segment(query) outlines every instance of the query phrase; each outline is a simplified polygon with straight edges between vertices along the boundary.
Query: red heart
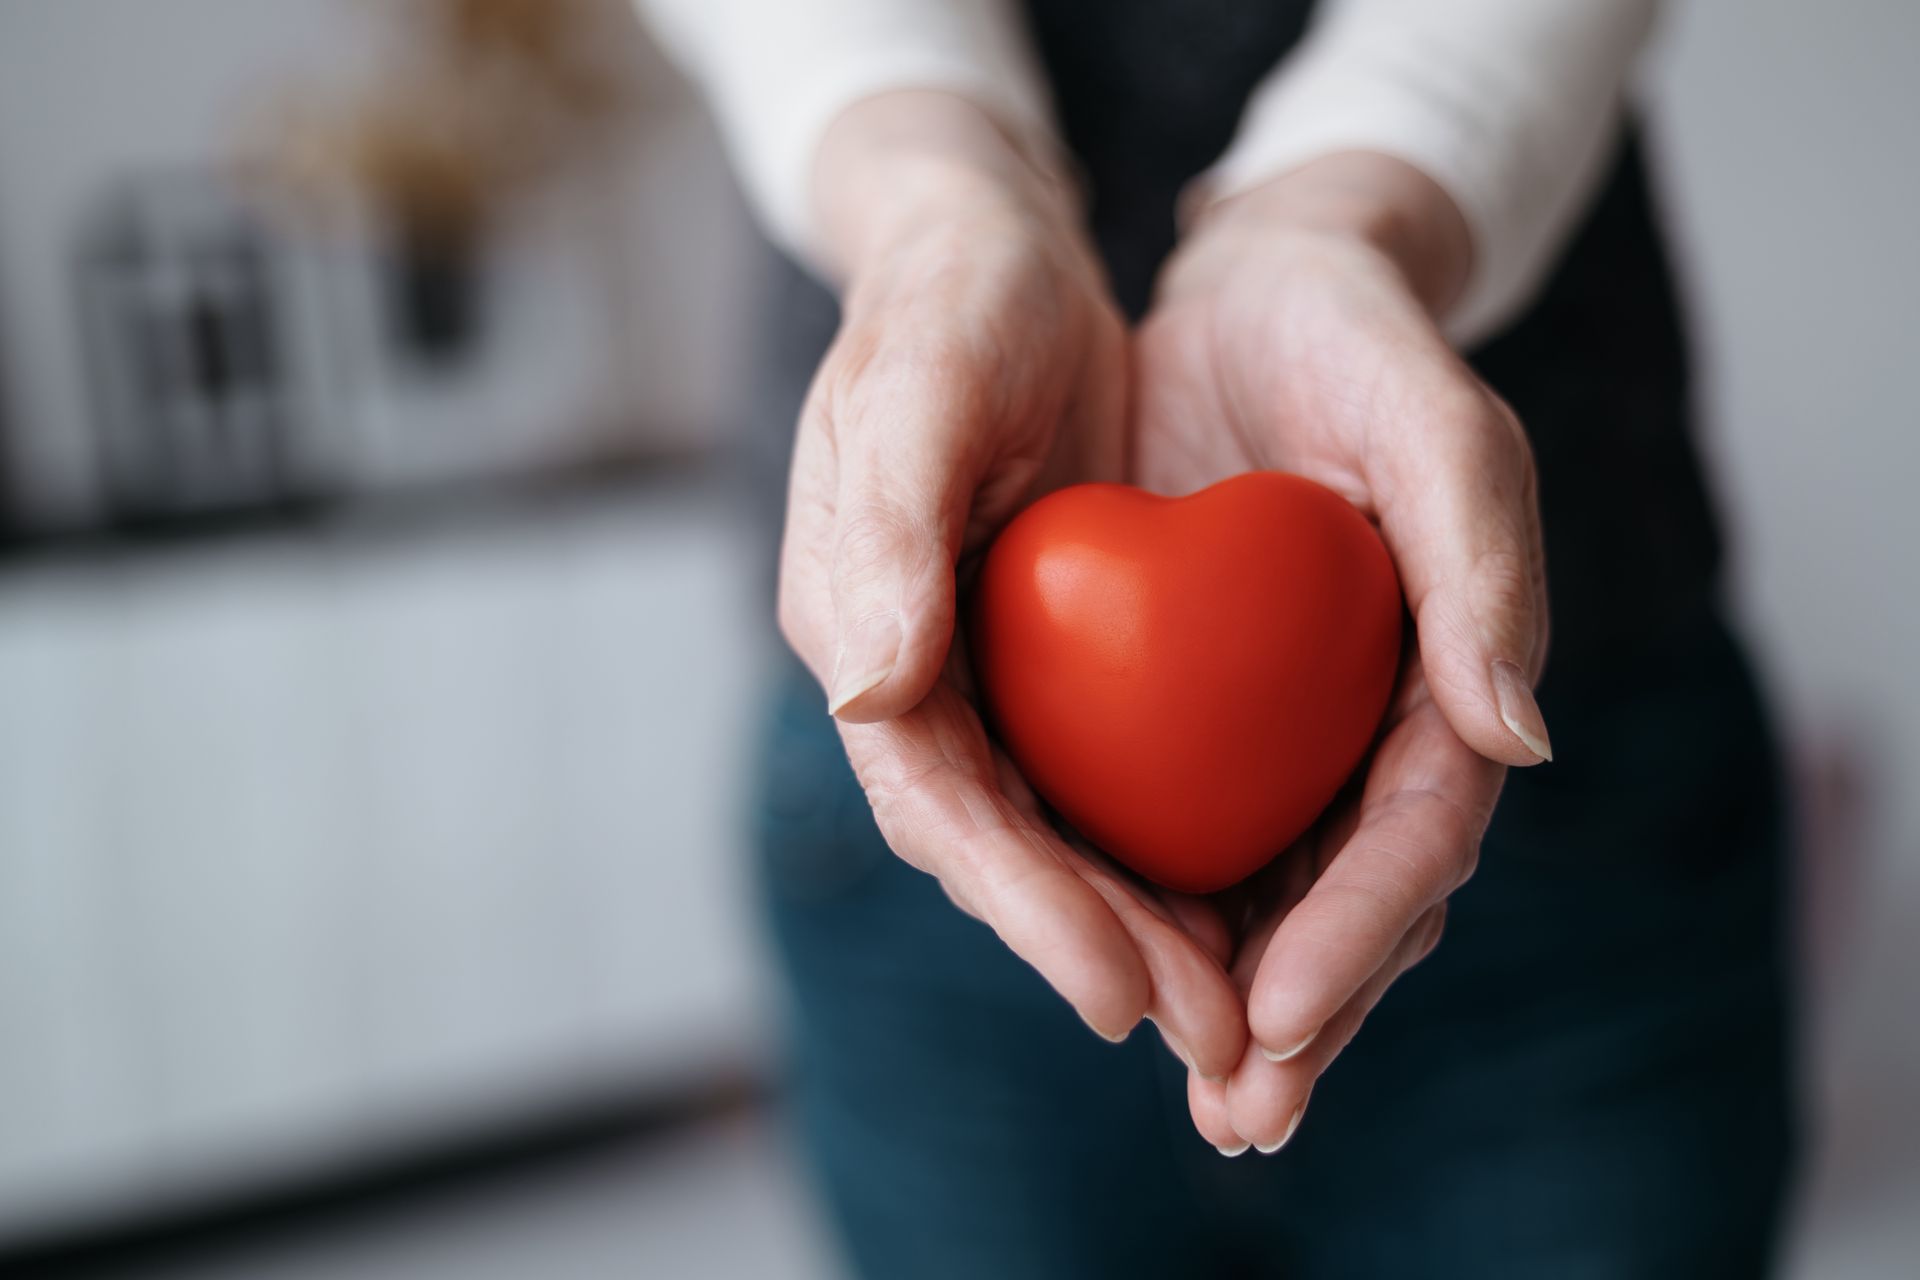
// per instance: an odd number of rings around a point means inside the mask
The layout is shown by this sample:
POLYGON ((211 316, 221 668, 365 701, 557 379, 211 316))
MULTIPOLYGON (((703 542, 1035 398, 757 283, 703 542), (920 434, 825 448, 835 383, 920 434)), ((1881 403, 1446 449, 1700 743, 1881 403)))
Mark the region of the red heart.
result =
POLYGON ((1149 879, 1178 891, 1212 892, 1246 878, 1300 836, 1327 806, 1367 751, 1392 692, 1401 646, 1401 599, 1391 558, 1367 518, 1332 491, 1298 476, 1263 471, 1235 477, 1185 498, 1167 499, 1124 485, 1089 484, 1056 491, 1007 525, 986 556, 975 597, 971 639, 986 706, 1001 742, 1032 786, 1089 840, 1149 879))

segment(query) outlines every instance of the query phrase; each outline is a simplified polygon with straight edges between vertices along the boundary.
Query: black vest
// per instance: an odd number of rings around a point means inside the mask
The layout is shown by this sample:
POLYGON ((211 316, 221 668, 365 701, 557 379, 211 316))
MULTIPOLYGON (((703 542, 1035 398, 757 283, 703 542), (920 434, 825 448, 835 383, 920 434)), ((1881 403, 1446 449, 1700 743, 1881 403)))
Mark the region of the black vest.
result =
MULTIPOLYGON (((1572 684, 1598 680, 1696 621, 1713 606, 1719 539, 1689 431, 1688 364, 1683 329, 1636 135, 1629 128, 1606 182, 1541 295, 1518 321, 1470 355, 1480 374, 1514 406, 1532 438, 1539 466, 1553 615, 1552 681, 1572 684)), ((1146 306, 1155 274, 1175 242, 1174 205, 1182 186, 1225 150, 1252 89, 1302 35, 1312 4, 1304 0, 1029 0, 1030 21, 1067 142, 1080 161, 1091 199, 1091 226, 1123 309, 1136 318, 1146 306)), ((789 264, 776 273, 759 398, 760 442, 755 469, 773 494, 805 385, 831 338, 838 315, 831 295, 789 264)))

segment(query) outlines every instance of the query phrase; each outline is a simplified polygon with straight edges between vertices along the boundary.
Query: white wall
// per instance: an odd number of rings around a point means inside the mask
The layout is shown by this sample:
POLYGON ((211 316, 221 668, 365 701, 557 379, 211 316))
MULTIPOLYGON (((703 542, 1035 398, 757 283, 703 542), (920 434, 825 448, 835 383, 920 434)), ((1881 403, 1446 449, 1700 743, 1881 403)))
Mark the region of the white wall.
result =
MULTIPOLYGON (((704 120, 666 80, 671 75, 635 35, 649 102, 609 175, 585 174, 516 208, 492 247, 490 297, 512 302, 488 309, 479 357, 456 376, 419 377, 386 358, 365 244, 305 243, 302 279, 322 282, 335 313, 327 369, 345 382, 323 408, 326 431, 342 440, 350 479, 378 484, 444 479, 575 460, 624 444, 678 445, 730 413, 740 391, 732 356, 749 265, 744 221, 704 120)), ((346 0, 6 0, 0 6, 0 441, 12 502, 32 525, 76 524, 92 515, 96 495, 88 401, 74 298, 74 247, 83 220, 117 179, 158 173, 214 171, 273 137, 275 118, 294 104, 330 103, 369 75, 384 32, 377 7, 346 0)))
POLYGON ((1920 1254, 1920 1111, 1911 1094, 1920 1073, 1920 1024, 1912 980, 1920 950, 1920 504, 1913 489, 1920 470, 1920 244, 1914 216, 1920 205, 1919 9, 1908 0, 1810 4, 1787 0, 1687 0, 1673 4, 1651 81, 1666 175, 1705 346, 1711 450, 1735 520, 1739 593, 1788 716, 1805 771, 1836 779, 1858 795, 1857 824, 1817 789, 1810 797, 1823 829, 1810 847, 1801 908, 1809 927, 1811 1066, 1817 1130, 1799 1272, 1810 1277, 1878 1276, 1920 1254))

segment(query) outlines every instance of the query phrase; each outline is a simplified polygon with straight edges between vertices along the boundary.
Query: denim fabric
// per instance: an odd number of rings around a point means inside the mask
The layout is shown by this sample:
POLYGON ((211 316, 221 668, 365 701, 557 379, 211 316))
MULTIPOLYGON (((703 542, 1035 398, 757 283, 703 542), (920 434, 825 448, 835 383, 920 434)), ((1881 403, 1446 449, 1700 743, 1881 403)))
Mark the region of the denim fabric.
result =
POLYGON ((1214 1277, 1692 1280, 1763 1275, 1771 1255, 1791 1149, 1783 821, 1773 742, 1744 659, 1724 626, 1710 618, 1608 681, 1542 689, 1557 763, 1512 775, 1473 882, 1456 895, 1441 947, 1394 988, 1320 1084, 1296 1139, 1278 1155, 1223 1159, 1191 1130, 1181 1070, 1148 1027, 1117 1047, 1095 1038, 1037 976, 883 845, 815 688, 797 668, 784 675, 769 725, 759 829, 768 917, 791 983, 796 1111, 822 1188, 860 1275, 885 1280, 1214 1277))
MULTIPOLYGON (((791 981, 796 1095, 807 1148, 859 1272, 877 1280, 1267 1276, 1599 1280, 1748 1277, 1766 1270, 1791 1157, 1782 817, 1775 751, 1749 669, 1714 609, 1720 538, 1691 436, 1687 342, 1639 146, 1629 128, 1602 189, 1528 313, 1471 358, 1525 422, 1537 455, 1553 598, 1554 658, 1541 698, 1559 758, 1551 766, 1512 775, 1473 882, 1457 895, 1441 948, 1394 989, 1318 1087, 1302 1129, 1278 1156, 1223 1159, 1191 1131, 1181 1071, 1148 1028, 1117 1048, 1094 1038, 1035 975, 884 847, 845 762, 818 691, 796 667, 782 677, 767 740, 760 832, 768 915, 791 981)), ((1125 312, 1138 317, 1174 238, 1176 195, 1227 143, 1249 90, 1301 35, 1312 5, 1300 0, 1027 0, 1034 39, 1090 200, 1089 227, 1125 312)), ((773 274, 748 466, 775 519, 797 405, 838 321, 833 297, 788 263, 773 274)))

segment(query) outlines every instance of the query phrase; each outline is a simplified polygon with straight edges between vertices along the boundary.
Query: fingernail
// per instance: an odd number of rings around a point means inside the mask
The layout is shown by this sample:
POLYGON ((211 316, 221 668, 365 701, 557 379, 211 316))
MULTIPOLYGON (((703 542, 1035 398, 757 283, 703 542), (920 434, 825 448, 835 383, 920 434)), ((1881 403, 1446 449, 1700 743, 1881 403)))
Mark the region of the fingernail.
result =
POLYGON ((1258 1145, 1257 1150, 1264 1155, 1269 1155, 1278 1151, 1288 1143, 1297 1129, 1304 1114, 1305 1106, 1303 1102, 1294 1112, 1287 1128, 1281 1139, 1269 1145, 1258 1145))
POLYGON ((1543 762, 1550 762, 1553 757, 1547 729, 1531 688, 1522 670, 1514 663, 1499 659, 1492 664, 1492 674, 1499 714, 1503 722, 1526 747, 1543 762))
POLYGON ((1262 1046, 1261 1053, 1268 1060, 1272 1062, 1285 1062, 1297 1056, 1312 1044, 1319 1034, 1317 1029, 1305 1038, 1290 1048, 1277 1052, 1262 1046))
POLYGON ((832 675, 829 714, 836 715, 851 702, 883 682, 891 673, 897 660, 902 637, 899 615, 886 610, 861 619, 842 642, 837 654, 832 675))
POLYGON ((1085 1024, 1094 1034, 1110 1043, 1117 1044, 1123 1043, 1128 1037, 1130 1030, 1115 1034, 1110 1034, 1095 1026, 1083 1016, 1082 1020, 1085 1024))
POLYGON ((1223 1157, 1232 1158, 1242 1155, 1251 1148, 1249 1143, 1242 1143, 1236 1146, 1221 1145, 1216 1148, 1223 1157))

